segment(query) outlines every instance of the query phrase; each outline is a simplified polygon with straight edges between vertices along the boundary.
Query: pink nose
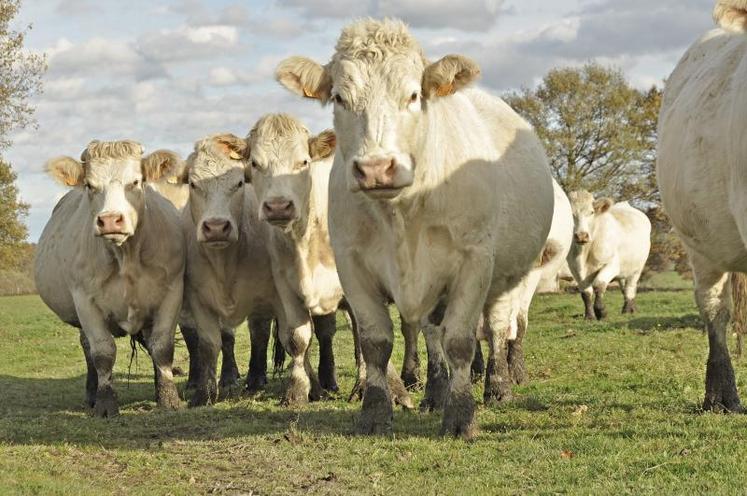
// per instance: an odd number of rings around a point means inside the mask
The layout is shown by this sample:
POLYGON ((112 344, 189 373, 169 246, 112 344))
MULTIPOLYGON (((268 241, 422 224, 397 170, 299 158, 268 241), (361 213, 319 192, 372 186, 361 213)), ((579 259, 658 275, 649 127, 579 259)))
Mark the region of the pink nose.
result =
POLYGON ((295 216, 295 208, 292 201, 281 197, 274 197, 267 200, 263 203, 263 212, 266 218, 269 222, 278 221, 291 221, 295 216))
POLYGON ((367 160, 355 160, 353 164, 353 170, 354 176, 362 190, 385 189, 393 188, 397 164, 394 158, 376 158, 367 160))
POLYGON ((122 213, 116 212, 97 215, 97 224, 100 234, 122 234, 124 226, 124 218, 122 213))
POLYGON ((210 218, 202 222, 202 230, 205 240, 209 242, 212 241, 227 241, 232 229, 230 221, 222 218, 210 218))
POLYGON ((579 244, 584 244, 589 242, 590 238, 589 233, 587 232, 578 232, 574 234, 575 241, 579 244))

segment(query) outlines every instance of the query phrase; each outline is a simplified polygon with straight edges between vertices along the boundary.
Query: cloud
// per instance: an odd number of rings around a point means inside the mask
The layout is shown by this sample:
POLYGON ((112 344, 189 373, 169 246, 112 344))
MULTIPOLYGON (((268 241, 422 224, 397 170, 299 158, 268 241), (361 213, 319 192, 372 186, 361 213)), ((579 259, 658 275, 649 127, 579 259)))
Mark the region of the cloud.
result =
POLYGON ((138 40, 139 49, 149 58, 162 62, 170 62, 191 60, 219 55, 231 49, 237 45, 239 38, 239 31, 235 26, 221 25, 210 25, 206 26, 183 26, 176 29, 165 29, 157 33, 149 33, 138 40))
POLYGON ((506 12, 503 0, 378 0, 374 1, 346 0, 280 0, 280 5, 302 9, 307 16, 327 18, 345 18, 366 16, 381 17, 399 17, 414 27, 432 29, 442 29, 473 30, 486 31, 492 27, 499 15, 506 12))

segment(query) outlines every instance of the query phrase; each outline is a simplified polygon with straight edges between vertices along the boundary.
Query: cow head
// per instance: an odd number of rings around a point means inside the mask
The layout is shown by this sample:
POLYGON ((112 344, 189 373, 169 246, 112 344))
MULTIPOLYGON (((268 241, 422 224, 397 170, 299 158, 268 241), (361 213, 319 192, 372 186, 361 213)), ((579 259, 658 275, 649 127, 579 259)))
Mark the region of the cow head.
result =
POLYGON ((595 200, 592 194, 584 190, 579 190, 568 194, 572 209, 574 221, 574 234, 573 239, 575 244, 584 245, 592 241, 592 237, 593 225, 597 217, 606 213, 613 204, 613 201, 609 198, 602 198, 595 200))
POLYGON ((160 150, 142 158, 142 145, 133 141, 114 141, 110 142, 92 141, 83 152, 79 161, 65 155, 51 160, 47 163, 47 169, 51 176, 62 184, 71 187, 84 188, 86 192, 85 201, 89 202, 93 218, 92 227, 94 235, 101 237, 117 245, 121 245, 134 234, 145 207, 143 181, 157 181, 162 177, 170 174, 182 164, 180 158, 171 151, 160 150))
POLYGON ((315 162, 330 157, 335 151, 335 134, 331 131, 325 131, 317 136, 310 137, 307 129, 296 118, 283 114, 271 114, 261 118, 251 130, 247 140, 252 183, 259 200, 259 218, 284 229, 289 227, 297 220, 305 221, 308 215, 312 183, 311 170, 315 162))
POLYGON ((237 241, 241 227, 240 223, 244 206, 244 187, 248 176, 244 160, 245 140, 231 134, 217 134, 204 139, 196 143, 194 151, 188 158, 186 180, 190 188, 189 209, 196 228, 196 237, 199 242, 213 248, 223 248, 237 241))
POLYGON ((334 104, 334 124, 338 142, 337 155, 346 168, 347 184, 351 191, 362 191, 375 198, 393 198, 414 181, 416 164, 414 158, 417 145, 416 133, 422 112, 426 111, 430 101, 452 95, 473 81, 480 73, 478 65, 463 56, 449 55, 434 63, 427 62, 419 45, 401 21, 393 20, 378 21, 369 19, 354 23, 344 29, 339 39, 331 62, 324 66, 303 57, 291 57, 281 62, 276 71, 277 80, 288 89, 302 96, 334 104))

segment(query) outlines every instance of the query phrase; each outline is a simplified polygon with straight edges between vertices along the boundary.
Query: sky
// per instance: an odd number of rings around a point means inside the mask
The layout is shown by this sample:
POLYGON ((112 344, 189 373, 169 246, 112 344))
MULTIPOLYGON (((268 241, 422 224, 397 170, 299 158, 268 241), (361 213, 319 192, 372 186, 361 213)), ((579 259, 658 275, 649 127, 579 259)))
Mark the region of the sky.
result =
POLYGON ((261 115, 272 112, 287 112, 297 116, 314 132, 331 126, 331 109, 288 93, 272 78, 276 63, 289 55, 304 55, 326 64, 342 27, 359 16, 404 18, 431 60, 453 52, 469 56, 482 66, 481 86, 496 94, 537 84, 550 68, 596 61, 623 69, 632 85, 642 88, 662 84, 688 45, 713 26, 711 15, 714 0, 170 0, 24 0, 16 26, 33 25, 25 43, 28 50, 46 54, 48 64, 43 94, 34 98, 37 126, 13 133, 13 146, 5 155, 17 172, 21 198, 32 206, 27 220, 30 241, 36 242, 53 208, 65 191, 44 174, 44 162, 63 153, 77 158, 90 140, 135 139, 148 151, 167 147, 187 157, 195 141, 211 133, 229 131, 243 137, 261 115))

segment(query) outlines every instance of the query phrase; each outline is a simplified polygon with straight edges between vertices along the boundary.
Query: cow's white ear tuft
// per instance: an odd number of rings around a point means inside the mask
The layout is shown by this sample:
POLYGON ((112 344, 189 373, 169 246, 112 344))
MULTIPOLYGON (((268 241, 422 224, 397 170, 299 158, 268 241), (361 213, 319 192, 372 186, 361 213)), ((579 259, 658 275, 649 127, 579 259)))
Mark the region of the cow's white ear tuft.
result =
POLYGON ((275 72, 277 81, 292 92, 302 97, 320 100, 323 104, 329 100, 332 86, 332 81, 327 69, 313 60, 304 57, 294 56, 283 60, 278 65, 275 72))
POLYGON ((747 29, 747 0, 718 0, 714 8, 713 17, 716 23, 725 30, 735 32, 744 33, 747 29))
POLYGON ((183 177, 186 173, 186 165, 179 155, 172 151, 168 150, 158 150, 141 159, 142 174, 146 181, 153 182, 164 180, 171 181, 179 183, 183 182, 183 177))
POLYGON ((56 181, 64 186, 73 187, 82 185, 85 177, 85 171, 83 163, 68 156, 62 156, 51 159, 47 162, 45 168, 48 174, 56 181))
POLYGON ((230 133, 218 134, 212 138, 218 149, 228 158, 235 160, 242 160, 245 158, 248 147, 246 140, 230 133))
POLYGON ((329 157, 335 152, 336 140, 336 136, 333 130, 325 130, 318 135, 310 138, 309 141, 309 147, 310 155, 312 160, 321 160, 329 157))
POLYGON ((593 206, 595 213, 599 214, 607 212, 611 207, 614 203, 612 199, 608 198, 601 198, 594 201, 593 206))
POLYGON ((459 55, 447 55, 436 62, 431 64, 426 67, 423 75, 422 88, 423 94, 425 98, 440 97, 451 95, 473 82, 480 74, 480 69, 477 63, 466 57, 459 55))

